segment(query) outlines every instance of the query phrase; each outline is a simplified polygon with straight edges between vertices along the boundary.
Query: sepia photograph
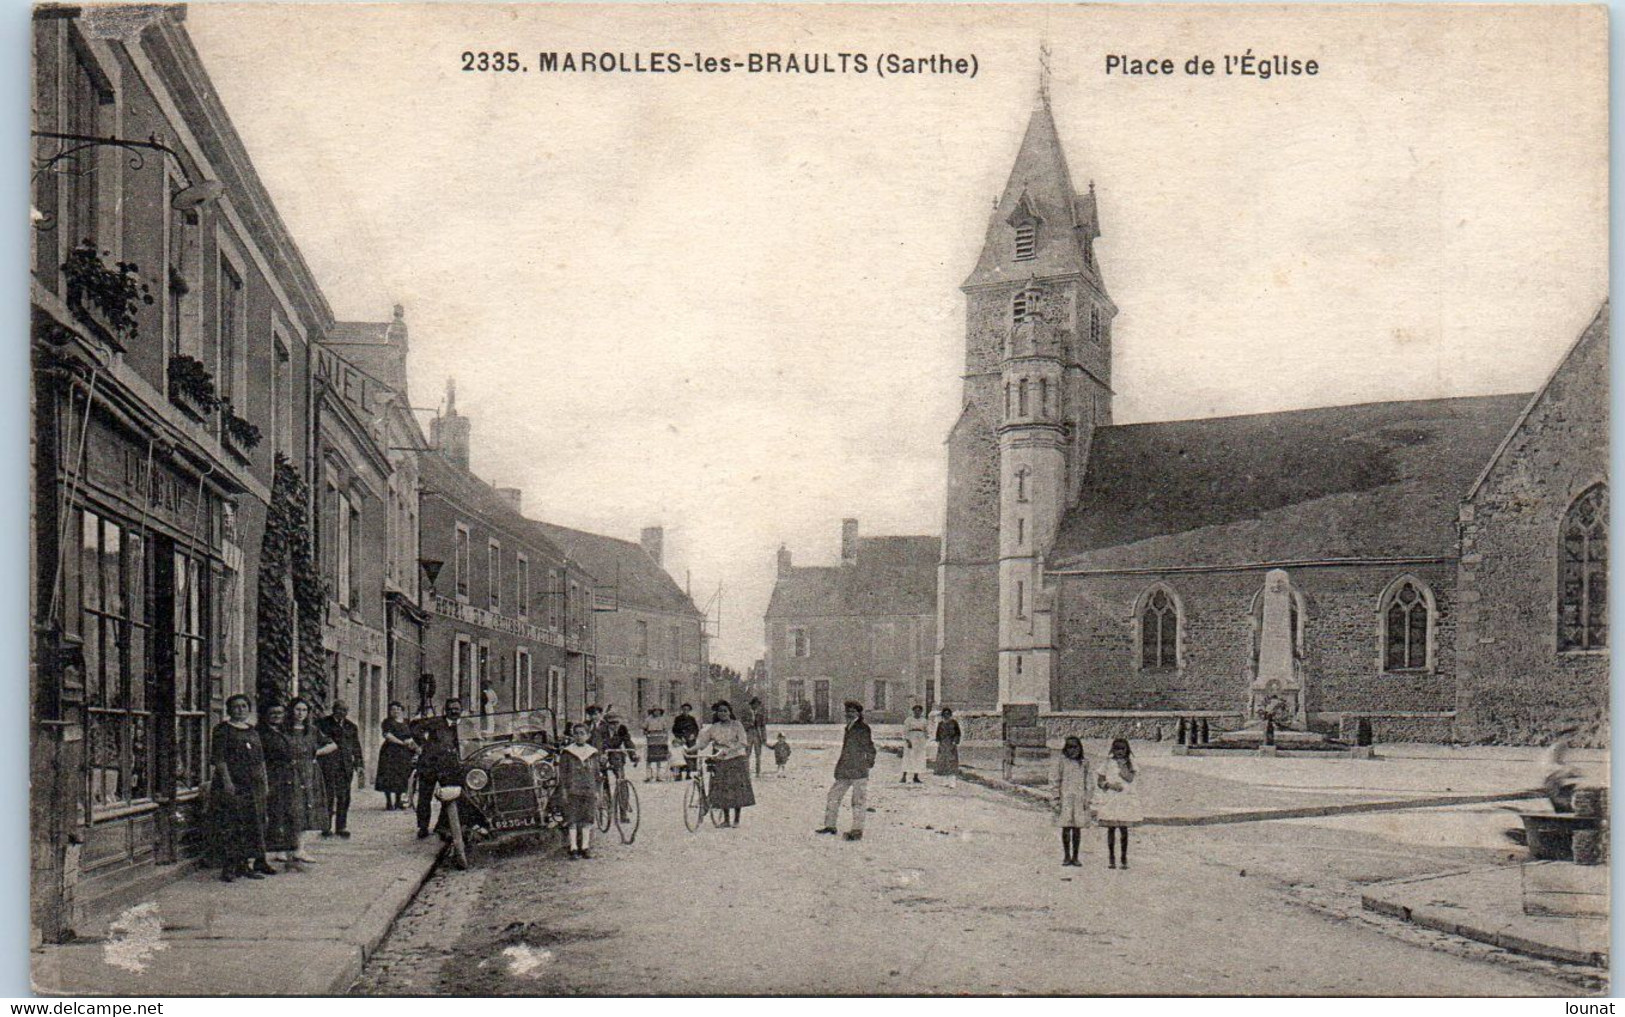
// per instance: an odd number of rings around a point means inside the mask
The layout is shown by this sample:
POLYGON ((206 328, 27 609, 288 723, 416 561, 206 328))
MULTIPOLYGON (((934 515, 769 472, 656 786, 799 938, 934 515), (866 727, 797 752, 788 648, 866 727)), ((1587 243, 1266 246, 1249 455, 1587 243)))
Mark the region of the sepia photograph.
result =
POLYGON ((936 996, 1599 997, 1610 991, 1609 9, 1583 5, 198 3, 37 4, 30 9, 27 450, 28 494, 28 963, 35 994, 72 997, 936 996))

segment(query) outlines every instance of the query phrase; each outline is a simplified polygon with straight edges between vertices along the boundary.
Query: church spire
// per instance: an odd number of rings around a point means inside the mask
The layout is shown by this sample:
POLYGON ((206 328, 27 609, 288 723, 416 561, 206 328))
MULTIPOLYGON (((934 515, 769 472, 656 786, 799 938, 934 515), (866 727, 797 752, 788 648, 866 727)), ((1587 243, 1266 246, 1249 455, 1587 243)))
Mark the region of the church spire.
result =
POLYGON ((1050 105, 1050 56, 1047 44, 1040 50, 1038 94, 1004 192, 995 204, 977 266, 962 286, 971 287, 1030 278, 1092 273, 1085 247, 1092 228, 1079 214, 1090 206, 1085 196, 1076 192, 1050 105))
POLYGON ((1050 106, 1050 83, 1051 73, 1050 60, 1051 52, 1049 43, 1047 39, 1041 42, 1039 53, 1039 82, 1036 109, 1049 110, 1050 106))

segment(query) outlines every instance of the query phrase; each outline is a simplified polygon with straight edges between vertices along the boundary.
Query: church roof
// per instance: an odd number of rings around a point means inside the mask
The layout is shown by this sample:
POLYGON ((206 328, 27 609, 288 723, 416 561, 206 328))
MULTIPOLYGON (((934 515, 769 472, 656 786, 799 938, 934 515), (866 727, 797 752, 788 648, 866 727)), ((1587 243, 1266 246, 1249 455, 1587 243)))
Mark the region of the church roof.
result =
POLYGON ((779 575, 766 612, 768 618, 859 616, 930 615, 936 611, 936 575, 942 541, 937 537, 915 536, 860 537, 855 564, 824 567, 793 567, 779 575))
POLYGON ((1528 393, 1446 399, 1365 404, 1243 416, 1097 427, 1079 503, 1067 514, 1047 562, 1052 569, 1162 568, 1349 558, 1450 556, 1456 553, 1458 505, 1529 400, 1528 393))
POLYGON ((965 287, 1069 274, 1091 274, 1076 229, 1084 226, 1092 236, 1099 233, 1093 227, 1094 204, 1092 196, 1079 196, 1075 190, 1053 117, 1046 103, 1032 113, 1014 165, 1002 195, 994 209, 977 266, 965 283, 965 287), (1036 253, 1032 259, 1017 261, 1014 257, 1014 223, 1030 218, 1038 220, 1036 253))
POLYGON ((701 613, 661 565, 657 564, 639 543, 539 521, 529 521, 529 524, 560 548, 565 556, 586 570, 604 587, 615 587, 618 602, 629 606, 699 617, 701 613))

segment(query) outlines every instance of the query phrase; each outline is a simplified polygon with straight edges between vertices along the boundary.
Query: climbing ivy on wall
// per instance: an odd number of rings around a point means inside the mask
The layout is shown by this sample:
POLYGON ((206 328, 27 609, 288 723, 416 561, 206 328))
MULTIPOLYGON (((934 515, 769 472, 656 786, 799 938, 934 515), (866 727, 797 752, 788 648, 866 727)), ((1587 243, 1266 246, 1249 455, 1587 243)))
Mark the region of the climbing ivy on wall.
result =
POLYGON ((261 553, 258 597, 259 697, 261 704, 290 699, 294 686, 294 659, 298 655, 299 693, 320 707, 324 705, 327 693, 322 640, 323 603, 327 592, 316 565, 307 509, 307 487, 297 471, 280 452, 277 457, 261 553))

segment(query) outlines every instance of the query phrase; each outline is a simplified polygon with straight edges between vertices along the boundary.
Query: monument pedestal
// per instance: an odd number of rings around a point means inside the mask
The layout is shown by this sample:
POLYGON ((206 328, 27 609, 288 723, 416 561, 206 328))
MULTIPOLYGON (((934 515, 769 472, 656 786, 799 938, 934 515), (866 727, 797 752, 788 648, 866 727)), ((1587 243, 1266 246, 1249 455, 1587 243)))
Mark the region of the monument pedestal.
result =
POLYGON ((1004 718, 1003 738, 1005 750, 1002 772, 1003 779, 1011 783, 1028 785, 1044 783, 1048 778, 1050 753, 1047 743, 1047 736, 1037 704, 1005 704, 1003 708, 1004 718))

